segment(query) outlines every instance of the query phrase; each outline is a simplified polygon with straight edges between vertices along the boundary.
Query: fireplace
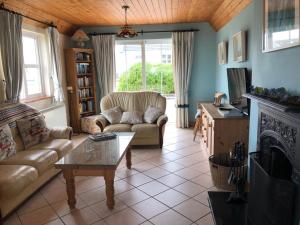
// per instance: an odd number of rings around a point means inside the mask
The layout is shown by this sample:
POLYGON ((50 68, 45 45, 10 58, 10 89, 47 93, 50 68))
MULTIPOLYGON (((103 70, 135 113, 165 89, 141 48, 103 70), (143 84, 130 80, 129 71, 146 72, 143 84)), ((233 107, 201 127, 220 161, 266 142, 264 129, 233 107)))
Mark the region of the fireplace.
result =
POLYGON ((300 154, 300 114, 296 114, 283 112, 278 109, 263 104, 259 104, 259 120, 258 139, 257 152, 252 153, 250 157, 250 190, 248 204, 248 217, 252 224, 259 225, 298 225, 300 220, 300 154))

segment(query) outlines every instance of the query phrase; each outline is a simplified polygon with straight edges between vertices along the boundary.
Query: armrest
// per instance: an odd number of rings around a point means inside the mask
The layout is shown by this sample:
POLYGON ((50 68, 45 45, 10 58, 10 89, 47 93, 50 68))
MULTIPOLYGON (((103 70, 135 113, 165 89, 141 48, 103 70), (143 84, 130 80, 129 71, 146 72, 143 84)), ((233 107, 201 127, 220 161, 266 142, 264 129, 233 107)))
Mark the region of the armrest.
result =
POLYGON ((54 138, 55 139, 67 139, 71 140, 72 135, 73 131, 72 127, 62 127, 60 128, 51 128, 50 131, 50 137, 54 138))
POLYGON ((100 129, 102 133, 104 129, 109 123, 103 115, 99 115, 97 119, 96 118, 96 123, 100 128, 100 129))
POLYGON ((168 120, 168 119, 167 115, 163 114, 165 115, 161 115, 158 119, 157 122, 157 124, 160 128, 166 124, 168 120))

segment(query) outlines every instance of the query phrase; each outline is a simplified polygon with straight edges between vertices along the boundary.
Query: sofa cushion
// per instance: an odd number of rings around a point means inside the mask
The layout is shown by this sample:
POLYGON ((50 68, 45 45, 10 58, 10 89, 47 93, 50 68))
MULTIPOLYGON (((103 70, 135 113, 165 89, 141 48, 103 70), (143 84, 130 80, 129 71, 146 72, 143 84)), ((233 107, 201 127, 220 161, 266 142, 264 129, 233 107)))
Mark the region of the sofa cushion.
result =
POLYGON ((40 174, 41 174, 58 160, 58 156, 56 152, 52 150, 27 150, 19 152, 17 154, 6 160, 0 161, 0 165, 26 165, 31 166, 37 169, 39 173, 40 174))
POLYGON ((51 139, 47 141, 34 146, 29 149, 30 150, 52 150, 57 152, 59 159, 61 158, 73 149, 73 142, 69 140, 65 139, 51 139))
POLYGON ((141 112, 135 111, 131 111, 133 112, 123 112, 122 117, 120 123, 125 124, 138 124, 143 123, 143 119, 142 117, 143 113, 141 112))
POLYGON ((131 128, 133 126, 129 124, 113 124, 115 125, 110 125, 105 127, 104 130, 104 132, 131 132, 131 128))
POLYGON ((136 124, 132 126, 131 131, 136 132, 136 137, 150 137, 157 136, 159 132, 159 128, 156 124, 152 124, 145 123, 141 124, 136 124))
POLYGON ((4 125, 5 126, 0 127, 0 161, 3 160, 4 160, 16 154, 16 149, 15 142, 13 139, 12 134, 10 128, 8 124, 4 125))
POLYGON ((153 106, 149 105, 144 115, 144 120, 146 123, 150 123, 150 124, 155 122, 159 117, 160 116, 164 114, 161 109, 153 106))
POLYGON ((14 197, 22 191, 30 184, 38 178, 38 172, 34 167, 23 165, 0 165, 0 199, 4 199, 2 198, 8 199, 12 197, 14 197))
POLYGON ((120 123, 122 116, 122 111, 120 106, 116 106, 116 107, 103 111, 102 114, 109 122, 111 124, 116 124, 120 123))
POLYGON ((50 131, 46 126, 45 120, 43 115, 39 115, 34 117, 29 118, 25 118, 18 120, 17 119, 17 124, 22 140, 24 144, 25 149, 27 149, 32 146, 39 143, 46 141, 49 137, 50 133, 50 131))

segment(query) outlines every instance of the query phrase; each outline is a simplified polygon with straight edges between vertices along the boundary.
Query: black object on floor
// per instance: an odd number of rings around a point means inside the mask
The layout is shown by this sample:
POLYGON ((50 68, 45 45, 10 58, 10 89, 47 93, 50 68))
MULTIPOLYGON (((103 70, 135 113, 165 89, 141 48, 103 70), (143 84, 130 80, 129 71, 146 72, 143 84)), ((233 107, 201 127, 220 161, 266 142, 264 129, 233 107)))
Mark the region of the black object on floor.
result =
POLYGON ((247 219, 247 212, 248 204, 246 203, 228 203, 227 201, 230 194, 230 192, 219 192, 209 191, 208 193, 210 206, 213 214, 214 222, 215 220, 215 225, 251 225, 247 219))

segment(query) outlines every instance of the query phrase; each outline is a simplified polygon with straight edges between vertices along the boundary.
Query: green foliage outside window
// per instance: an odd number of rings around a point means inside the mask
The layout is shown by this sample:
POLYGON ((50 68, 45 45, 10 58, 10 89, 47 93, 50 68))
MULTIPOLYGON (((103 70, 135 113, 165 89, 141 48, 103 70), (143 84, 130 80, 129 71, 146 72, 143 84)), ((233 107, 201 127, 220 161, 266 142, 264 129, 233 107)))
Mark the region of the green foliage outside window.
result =
MULTIPOLYGON (((172 69, 172 64, 152 64, 146 63, 145 67, 146 71, 146 90, 159 92, 163 94, 174 94, 173 74, 172 69)), ((143 90, 142 71, 142 63, 136 63, 126 72, 120 75, 119 80, 119 84, 117 88, 118 91, 138 91, 143 90)))

